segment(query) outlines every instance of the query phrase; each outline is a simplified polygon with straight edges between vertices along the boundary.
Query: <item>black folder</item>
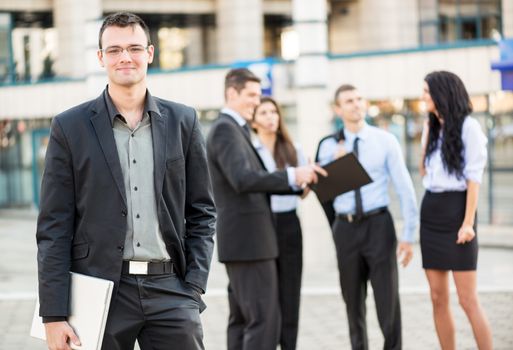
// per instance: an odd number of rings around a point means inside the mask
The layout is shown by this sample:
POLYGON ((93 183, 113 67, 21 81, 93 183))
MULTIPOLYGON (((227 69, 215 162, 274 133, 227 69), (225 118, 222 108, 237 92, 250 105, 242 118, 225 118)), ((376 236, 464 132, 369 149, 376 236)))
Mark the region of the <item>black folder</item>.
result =
POLYGON ((332 199, 339 195, 359 188, 372 182, 372 180, 361 164, 353 153, 349 153, 327 164, 323 167, 328 173, 327 177, 320 175, 318 177, 318 183, 311 186, 312 189, 316 194, 320 202, 323 203, 332 199))

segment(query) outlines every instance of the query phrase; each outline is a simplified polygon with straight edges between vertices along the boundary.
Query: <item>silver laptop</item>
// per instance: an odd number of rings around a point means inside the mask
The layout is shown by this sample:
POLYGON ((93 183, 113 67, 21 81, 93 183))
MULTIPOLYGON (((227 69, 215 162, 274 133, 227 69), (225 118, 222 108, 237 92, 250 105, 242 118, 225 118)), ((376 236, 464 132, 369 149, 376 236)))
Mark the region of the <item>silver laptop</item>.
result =
MULTIPOLYGON (((68 322, 79 338, 81 343, 80 347, 71 344, 72 349, 91 350, 101 350, 102 343, 114 284, 112 281, 77 273, 71 272, 70 307, 70 315, 68 318, 68 322)), ((45 328, 39 315, 39 299, 35 308, 30 335, 46 341, 45 328)))

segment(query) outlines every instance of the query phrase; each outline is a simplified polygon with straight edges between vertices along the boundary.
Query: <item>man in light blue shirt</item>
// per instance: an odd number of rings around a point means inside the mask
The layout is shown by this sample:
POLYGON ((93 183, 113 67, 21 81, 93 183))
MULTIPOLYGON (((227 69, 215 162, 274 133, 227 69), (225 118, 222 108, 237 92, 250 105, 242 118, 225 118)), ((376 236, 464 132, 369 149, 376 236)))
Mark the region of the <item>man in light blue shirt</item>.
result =
POLYGON ((379 323, 385 339, 384 349, 401 349, 401 322, 398 286, 397 255, 403 266, 407 266, 413 256, 412 245, 418 219, 418 211, 413 185, 404 161, 399 143, 392 134, 365 123, 365 114, 366 104, 357 89, 350 85, 342 85, 337 90, 335 96, 335 112, 341 117, 345 126, 343 131, 325 138, 319 143, 318 160, 323 165, 353 151, 374 182, 354 191, 335 197, 333 207, 336 216, 332 228, 337 255, 342 293, 346 305, 352 349, 368 349, 368 344, 365 315, 365 303, 368 280, 372 283, 379 323), (400 200, 404 225, 402 237, 398 245, 392 218, 387 208, 389 202, 388 185, 391 179, 400 200))

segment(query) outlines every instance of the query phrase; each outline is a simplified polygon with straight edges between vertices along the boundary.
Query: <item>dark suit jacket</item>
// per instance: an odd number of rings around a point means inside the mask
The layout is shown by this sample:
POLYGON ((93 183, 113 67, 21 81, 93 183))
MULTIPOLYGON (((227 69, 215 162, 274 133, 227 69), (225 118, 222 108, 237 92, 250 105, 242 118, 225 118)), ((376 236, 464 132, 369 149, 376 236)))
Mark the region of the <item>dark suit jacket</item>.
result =
MULTIPOLYGON (((120 277, 127 222, 127 210, 123 177, 111 124, 103 96, 85 103, 64 112, 53 119, 46 157, 46 164, 42 182, 40 210, 37 231, 40 310, 40 316, 68 316, 69 270, 115 281, 115 294, 120 277)), ((213 248, 213 236, 215 228, 215 212, 204 142, 196 115, 192 108, 156 98, 152 99, 160 113, 150 112, 154 158, 154 170, 148 169, 148 175, 154 177, 159 225, 168 251, 181 279, 205 290, 213 248)))
POLYGON ((286 171, 267 172, 249 137, 233 118, 225 114, 220 114, 219 118, 214 122, 207 139, 207 154, 209 166, 211 172, 216 206, 218 212, 217 229, 217 237, 218 257, 221 262, 250 261, 277 258, 278 250, 273 216, 270 207, 269 193, 291 193, 286 171))

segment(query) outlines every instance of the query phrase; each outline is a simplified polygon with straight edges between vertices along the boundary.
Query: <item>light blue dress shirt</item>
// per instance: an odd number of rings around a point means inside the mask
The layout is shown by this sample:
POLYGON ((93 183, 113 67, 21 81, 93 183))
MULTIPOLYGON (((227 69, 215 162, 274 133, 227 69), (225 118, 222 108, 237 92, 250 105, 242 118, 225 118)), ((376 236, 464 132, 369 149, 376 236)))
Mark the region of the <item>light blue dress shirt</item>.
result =
MULTIPOLYGON (((464 121, 462 127, 463 157, 464 161, 463 174, 463 178, 458 179, 456 175, 448 173, 443 164, 441 152, 441 147, 443 136, 442 134, 438 141, 438 146, 426 160, 425 167, 426 173, 423 179, 423 184, 426 189, 433 192, 464 191, 467 189, 467 179, 477 183, 481 183, 484 170, 487 160, 487 139, 482 130, 477 120, 467 115, 464 121)), ((423 134, 427 136, 427 129, 423 134)))
MULTIPOLYGON (((356 137, 361 138, 358 145, 359 155, 359 160, 371 178, 373 182, 361 188, 362 202, 364 213, 384 206, 388 206, 390 201, 388 191, 388 184, 391 179, 400 200, 402 216, 404 220, 404 226, 402 241, 413 242, 418 220, 418 212, 416 198, 412 181, 405 164, 398 140, 391 134, 376 127, 366 124, 356 135, 344 129, 346 139, 343 145, 338 144, 334 138, 327 138, 321 143, 319 151, 319 159, 321 166, 334 160, 339 147, 344 147, 347 152, 353 152, 353 143, 356 137)), ((336 213, 355 214, 355 192, 351 191, 336 197, 334 203, 336 213)))
MULTIPOLYGON (((221 113, 228 115, 231 117, 242 127, 246 124, 247 124, 246 120, 238 113, 232 109, 228 108, 229 107, 225 107, 221 109, 221 113)), ((294 189, 298 188, 296 184, 295 170, 294 167, 287 167, 286 172, 287 170, 288 182, 289 186, 294 189)))
MULTIPOLYGON (((273 213, 288 212, 296 209, 298 205, 299 197, 298 195, 271 195, 271 208, 273 213)), ((269 149, 262 144, 258 138, 252 142, 255 148, 259 154, 266 168, 269 172, 273 172, 277 170, 276 165, 274 158, 269 149)), ((295 146, 297 154, 298 166, 302 166, 307 164, 307 162, 303 152, 300 146, 296 144, 295 146)))

